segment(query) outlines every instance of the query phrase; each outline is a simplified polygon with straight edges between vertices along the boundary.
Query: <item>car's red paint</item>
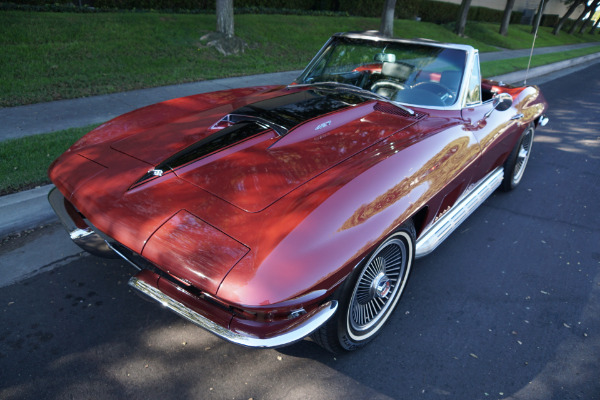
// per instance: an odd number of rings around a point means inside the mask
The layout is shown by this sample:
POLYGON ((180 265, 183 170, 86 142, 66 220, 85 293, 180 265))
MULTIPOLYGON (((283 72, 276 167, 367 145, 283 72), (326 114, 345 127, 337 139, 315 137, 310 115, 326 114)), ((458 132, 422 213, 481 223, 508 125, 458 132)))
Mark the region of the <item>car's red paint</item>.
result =
MULTIPOLYGON (((49 171, 50 178, 64 195, 97 229, 149 261, 181 284, 181 291, 174 282, 147 271, 141 277, 190 308, 230 330, 270 336, 290 325, 286 318, 291 311, 302 308, 310 314, 380 242, 406 220, 421 214, 417 235, 445 213, 466 189, 503 164, 526 126, 536 122, 547 106, 538 88, 508 88, 484 80, 482 90, 510 93, 514 100, 510 110, 488 114, 493 107, 492 102, 457 109, 413 106, 414 116, 391 103, 375 99, 306 120, 282 137, 269 127, 251 137, 139 184, 139 179, 166 158, 215 133, 218 121, 234 110, 255 102, 310 90, 311 86, 272 86, 223 91, 167 101, 126 114, 93 130, 54 162, 49 171)), ((381 73, 370 64, 360 70, 367 73, 381 73)))

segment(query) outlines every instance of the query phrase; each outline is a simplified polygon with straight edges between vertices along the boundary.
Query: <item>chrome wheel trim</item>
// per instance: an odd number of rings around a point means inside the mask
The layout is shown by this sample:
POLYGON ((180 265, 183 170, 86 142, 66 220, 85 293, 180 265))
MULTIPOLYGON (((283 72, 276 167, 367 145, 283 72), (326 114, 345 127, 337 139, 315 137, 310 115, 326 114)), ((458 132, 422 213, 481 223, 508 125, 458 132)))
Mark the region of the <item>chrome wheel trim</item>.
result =
POLYGON ((533 141, 534 132, 533 128, 529 127, 527 131, 523 137, 520 145, 518 151, 513 172, 512 183, 515 187, 521 180, 523 175, 529 158, 531 153, 531 149, 533 141))
POLYGON ((399 232, 387 240, 375 251, 366 264, 356 282, 348 307, 346 319, 348 335, 354 340, 364 340, 375 334, 388 318, 399 299, 406 283, 411 264, 413 249, 413 245, 409 234, 405 232, 399 232))

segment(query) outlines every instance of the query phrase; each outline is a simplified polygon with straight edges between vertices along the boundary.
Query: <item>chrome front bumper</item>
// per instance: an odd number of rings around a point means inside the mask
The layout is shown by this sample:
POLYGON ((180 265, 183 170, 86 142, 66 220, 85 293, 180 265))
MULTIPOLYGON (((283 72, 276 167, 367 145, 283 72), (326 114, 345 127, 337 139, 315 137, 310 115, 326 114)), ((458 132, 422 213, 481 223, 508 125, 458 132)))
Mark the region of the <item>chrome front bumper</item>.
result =
POLYGON ((261 338, 245 332, 234 332, 201 315, 185 305, 162 292, 152 280, 143 279, 143 274, 139 274, 129 279, 129 285, 166 307, 180 316, 223 339, 242 346, 256 348, 273 348, 285 346, 301 340, 312 333, 334 315, 338 304, 335 300, 326 302, 314 310, 295 319, 290 321, 290 327, 270 337, 261 338))
MULTIPOLYGON (((129 280, 129 285, 184 318, 223 339, 239 345, 256 348, 272 348, 285 346, 298 341, 311 334, 335 314, 338 305, 337 301, 329 301, 305 314, 292 319, 287 327, 268 337, 258 337, 248 332, 235 332, 217 323, 206 317, 160 290, 157 284, 160 276, 138 264, 135 259, 127 256, 119 251, 91 227, 82 215, 68 202, 57 188, 53 188, 48 195, 49 202, 73 241, 84 250, 98 256, 112 258, 122 258, 141 271, 129 280)), ((192 297, 184 288, 177 287, 176 290, 192 297)))
POLYGON ((55 187, 48 193, 48 201, 62 224, 64 226, 73 242, 85 251, 98 256, 108 258, 119 258, 105 239, 91 228, 82 216, 71 203, 67 201, 60 191, 55 187))

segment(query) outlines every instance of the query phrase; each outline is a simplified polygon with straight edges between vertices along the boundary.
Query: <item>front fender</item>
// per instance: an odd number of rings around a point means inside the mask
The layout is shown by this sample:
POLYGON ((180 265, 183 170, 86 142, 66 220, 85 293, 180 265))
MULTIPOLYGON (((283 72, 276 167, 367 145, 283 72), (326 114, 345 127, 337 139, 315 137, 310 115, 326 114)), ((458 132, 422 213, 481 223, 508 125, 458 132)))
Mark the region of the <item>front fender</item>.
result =
POLYGON ((304 185, 270 208, 265 218, 273 223, 266 226, 266 233, 256 233, 272 236, 271 243, 251 246, 252 250, 230 271, 221 284, 217 293, 218 297, 228 302, 248 307, 275 304, 299 297, 311 291, 322 290, 329 292, 338 285, 366 255, 400 225, 425 206, 433 206, 433 211, 428 218, 432 219, 446 195, 450 193, 459 177, 463 186, 469 182, 470 166, 474 164, 479 153, 479 146, 470 133, 461 129, 458 123, 434 134, 430 134, 417 125, 396 134, 335 167, 304 185), (293 215, 302 215, 292 228, 280 238, 277 225, 284 226, 290 222, 293 215))

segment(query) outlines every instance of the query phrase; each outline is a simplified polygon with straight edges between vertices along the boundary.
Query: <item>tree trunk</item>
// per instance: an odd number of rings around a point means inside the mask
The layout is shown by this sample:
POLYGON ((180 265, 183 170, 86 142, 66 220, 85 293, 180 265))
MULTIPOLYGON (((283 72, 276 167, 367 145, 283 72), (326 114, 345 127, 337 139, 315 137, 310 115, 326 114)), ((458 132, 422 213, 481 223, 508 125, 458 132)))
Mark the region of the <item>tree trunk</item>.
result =
POLYGON ((233 0, 216 0, 217 31, 224 34, 228 37, 234 37, 234 19, 233 4, 233 0))
POLYGON ((589 18, 583 22, 582 23, 578 33, 582 35, 584 31, 587 26, 588 22, 591 22, 591 20, 598 7, 598 2, 599 4, 600 0, 596 0, 591 4, 589 12, 589 18))
POLYGON ((396 0, 385 0, 385 2, 382 13, 381 20, 380 30, 379 31, 381 35, 388 37, 393 37, 394 12, 395 8, 396 0))
POLYGON ((593 25, 589 32, 589 34, 594 34, 600 22, 600 18, 599 16, 593 25))
POLYGON ((571 5, 567 11, 557 22, 554 27, 552 32, 554 35, 558 35, 564 23, 571 15, 575 10, 584 0, 575 0, 571 5))
POLYGON ((583 32, 586 28, 587 27, 589 22, 590 22, 590 19, 586 19, 581 22, 579 29, 577 33, 579 34, 583 34, 583 32))
POLYGON ((531 33, 534 34, 538 30, 547 2, 548 1, 542 0, 541 0, 539 4, 537 13, 535 17, 534 22, 531 33))
POLYGON ((579 24, 587 14, 590 10, 591 6, 588 6, 584 1, 585 7, 583 11, 579 16, 577 19, 570 28, 568 32, 569 34, 573 34, 575 31, 575 30, 579 24))
POLYGON ((508 32, 509 25, 511 17, 512 10, 514 6, 515 2, 515 0, 507 0, 503 15, 499 33, 504 36, 506 36, 508 32))
POLYGON ((464 36, 464 33, 467 21, 468 13, 471 4, 471 0, 462 0, 459 12, 458 19, 455 26, 454 32, 461 37, 464 36))

